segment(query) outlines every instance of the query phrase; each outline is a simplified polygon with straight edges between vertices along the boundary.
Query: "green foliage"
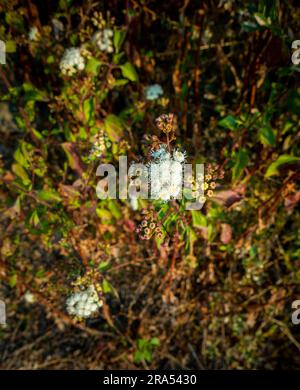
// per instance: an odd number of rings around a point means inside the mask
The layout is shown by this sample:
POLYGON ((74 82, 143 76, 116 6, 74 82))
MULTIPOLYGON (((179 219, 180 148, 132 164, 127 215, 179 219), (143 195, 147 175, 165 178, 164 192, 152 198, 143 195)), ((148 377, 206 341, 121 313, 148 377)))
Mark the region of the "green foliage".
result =
POLYGON ((274 175, 279 174, 279 173, 278 169, 282 166, 287 164, 296 163, 300 161, 300 158, 298 157, 287 155, 282 155, 278 157, 277 160, 272 163, 271 164, 268 168, 266 172, 265 177, 269 177, 274 175))
POLYGON ((137 350, 134 355, 134 361, 138 363, 143 362, 141 361, 151 362, 153 350, 160 345, 158 338, 153 338, 149 340, 147 339, 139 339, 137 342, 137 350))
POLYGON ((124 65, 120 66, 120 67, 123 77, 127 78, 131 81, 135 82, 138 81, 138 76, 136 71, 132 64, 128 62, 127 61, 124 65))

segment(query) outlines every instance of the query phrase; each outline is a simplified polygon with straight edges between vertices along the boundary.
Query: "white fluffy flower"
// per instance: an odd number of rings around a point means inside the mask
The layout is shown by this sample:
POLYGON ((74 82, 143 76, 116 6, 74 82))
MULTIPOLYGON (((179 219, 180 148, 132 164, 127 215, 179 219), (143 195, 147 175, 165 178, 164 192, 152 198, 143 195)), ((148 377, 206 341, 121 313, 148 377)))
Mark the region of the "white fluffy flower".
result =
POLYGON ((181 194, 183 183, 183 165, 185 158, 185 152, 180 152, 179 150, 175 150, 172 155, 167 150, 163 144, 158 150, 152 151, 151 155, 155 159, 147 165, 149 166, 151 185, 151 196, 155 199, 160 199, 164 201, 167 201, 178 198, 181 194))
POLYGON ((86 290, 75 293, 68 298, 66 303, 67 305, 67 310, 69 314, 81 318, 88 318, 100 308, 103 304, 102 300, 99 299, 97 292, 94 286, 90 285, 86 290))
POLYGON ((138 199, 135 197, 129 197, 130 201, 130 205, 131 207, 134 211, 138 210, 138 199))
POLYGON ((81 54, 81 52, 80 48, 76 48, 74 47, 72 48, 66 49, 62 58, 60 62, 60 68, 62 73, 68 75, 72 75, 75 73, 79 70, 83 70, 85 66, 84 59, 81 54))
POLYGON ((101 51, 109 53, 112 53, 113 51, 113 41, 112 43, 113 31, 110 29, 104 29, 95 33, 93 37, 93 40, 101 51))
POLYGON ((24 298, 26 302, 30 304, 35 302, 36 300, 35 296, 29 291, 26 291, 25 295, 24 293, 24 298))
POLYGON ((167 149, 166 145, 161 145, 158 150, 153 150, 151 151, 151 155, 153 158, 153 159, 162 161, 165 160, 169 160, 171 156, 167 149))
POLYGON ((186 156, 186 152, 184 150, 183 152, 177 149, 176 148, 173 152, 173 157, 175 161, 177 161, 181 163, 185 161, 186 156))
MULTIPOLYGON (((172 199, 177 199, 181 198, 182 193, 184 164, 187 152, 176 149, 171 154, 167 149, 166 145, 161 145, 159 148, 151 151, 152 160, 143 169, 139 168, 140 170, 138 175, 143 181, 148 183, 148 177, 150 180, 150 194, 152 199, 159 199, 167 202, 172 199)), ((135 176, 134 175, 136 163, 133 163, 129 169, 129 177, 135 176)))
POLYGON ((155 199, 160 199, 166 201, 177 198, 181 193, 182 186, 183 182, 182 164, 171 159, 166 161, 166 160, 156 163, 151 163, 150 166, 151 190, 151 196, 155 199))
POLYGON ((162 87, 158 84, 154 84, 145 88, 145 93, 147 101, 148 100, 153 100, 157 99, 161 96, 163 95, 163 91, 162 87))
POLYGON ((37 27, 33 26, 30 30, 28 36, 29 40, 33 41, 37 41, 39 37, 39 35, 40 35, 38 30, 37 27))

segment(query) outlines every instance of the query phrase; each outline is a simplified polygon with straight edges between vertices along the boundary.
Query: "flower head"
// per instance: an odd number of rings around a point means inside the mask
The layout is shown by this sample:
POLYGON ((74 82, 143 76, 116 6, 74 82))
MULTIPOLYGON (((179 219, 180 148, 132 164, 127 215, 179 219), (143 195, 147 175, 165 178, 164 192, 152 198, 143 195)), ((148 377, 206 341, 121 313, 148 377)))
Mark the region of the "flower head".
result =
POLYGON ((83 70, 85 65, 84 60, 84 59, 81 54, 81 50, 82 49, 73 47, 73 48, 66 49, 62 58, 60 62, 60 68, 62 73, 70 76, 77 72, 79 70, 83 70))
POLYGON ((25 295, 24 293, 24 298, 26 302, 30 304, 35 302, 36 300, 35 296, 29 291, 26 291, 25 295))
MULTIPOLYGON (((153 152, 152 153, 154 160, 148 164, 149 174, 151 182, 151 196, 155 199, 160 199, 164 201, 168 201, 171 199, 177 199, 181 194, 183 183, 183 165, 184 159, 181 158, 181 162, 174 158, 178 155, 171 154, 166 150, 165 146, 161 146, 153 156, 153 152)), ((185 152, 179 152, 182 153, 185 157, 185 152)))
POLYGON ((179 162, 181 163, 185 161, 186 157, 186 153, 184 150, 183 152, 177 149, 176 148, 173 152, 173 158, 174 160, 179 162))
POLYGON ((94 286, 90 285, 86 290, 77 292, 72 295, 68 298, 66 303, 67 305, 67 310, 70 315, 73 315, 79 318, 88 318, 94 313, 103 305, 103 301, 99 299, 97 292, 94 286))
POLYGON ((35 26, 31 27, 31 28, 29 32, 28 37, 30 41, 37 41, 40 35, 38 30, 36 26, 35 26))
POLYGON ((145 88, 146 99, 149 100, 155 100, 159 98, 159 97, 163 95, 163 91, 162 87, 158 84, 154 84, 145 88))
POLYGON ((175 115, 172 113, 168 113, 170 114, 163 114, 159 116, 156 120, 156 124, 159 130, 163 131, 165 133, 169 133, 173 130, 175 129, 177 124, 175 115))
POLYGON ((101 51, 109 53, 112 53, 113 51, 113 44, 112 40, 113 34, 113 30, 106 28, 104 29, 99 31, 94 34, 93 39, 93 40, 101 51))

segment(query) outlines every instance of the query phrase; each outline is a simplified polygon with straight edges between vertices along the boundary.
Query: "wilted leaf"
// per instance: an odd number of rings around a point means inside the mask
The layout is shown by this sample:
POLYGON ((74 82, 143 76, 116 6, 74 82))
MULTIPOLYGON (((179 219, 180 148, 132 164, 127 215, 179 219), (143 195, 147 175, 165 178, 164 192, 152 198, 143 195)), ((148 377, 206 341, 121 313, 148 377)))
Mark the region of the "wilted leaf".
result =
POLYGON ((84 165, 77 153, 75 146, 75 145, 69 142, 66 142, 62 144, 62 146, 68 158, 69 163, 71 168, 73 169, 81 175, 83 173, 84 169, 84 165))
POLYGON ((220 239, 222 243, 227 244, 231 241, 232 237, 232 229, 230 225, 226 223, 222 224, 221 225, 221 234, 220 239))
POLYGON ((111 114, 105 118, 104 125, 106 131, 108 136, 112 142, 119 142, 123 136, 123 124, 120 118, 115 115, 111 114))
POLYGON ((63 197, 70 198, 75 198, 79 196, 80 194, 80 192, 75 188, 71 185, 68 185, 60 184, 59 187, 60 192, 63 197))
POLYGON ((223 190, 225 191, 220 191, 215 194, 213 198, 216 203, 220 204, 228 208, 229 207, 243 199, 243 196, 239 193, 235 191, 231 190, 223 190))
POLYGON ((289 214, 291 212, 300 200, 300 191, 294 194, 290 195, 289 195, 285 198, 284 203, 285 206, 289 214))

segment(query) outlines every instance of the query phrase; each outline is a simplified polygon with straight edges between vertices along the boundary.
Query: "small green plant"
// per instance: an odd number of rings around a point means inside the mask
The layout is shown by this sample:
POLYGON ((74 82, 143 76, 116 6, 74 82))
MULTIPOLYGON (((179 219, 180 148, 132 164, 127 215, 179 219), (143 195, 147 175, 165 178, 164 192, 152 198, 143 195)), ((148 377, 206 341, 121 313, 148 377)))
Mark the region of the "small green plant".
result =
POLYGON ((152 359, 152 356, 154 349, 160 345, 159 339, 155 337, 151 339, 139 339, 137 342, 137 350, 134 354, 134 362, 139 363, 143 361, 148 362, 150 363, 152 359))

